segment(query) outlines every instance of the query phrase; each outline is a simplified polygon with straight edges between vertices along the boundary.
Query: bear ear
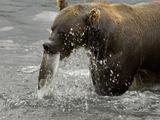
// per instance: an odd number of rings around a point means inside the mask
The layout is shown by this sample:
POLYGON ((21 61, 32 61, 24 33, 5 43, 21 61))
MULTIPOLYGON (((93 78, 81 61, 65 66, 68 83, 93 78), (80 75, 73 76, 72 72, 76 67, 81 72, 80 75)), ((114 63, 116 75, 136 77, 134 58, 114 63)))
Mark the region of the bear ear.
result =
POLYGON ((98 29, 99 27, 100 11, 96 8, 93 8, 89 13, 89 23, 92 28, 98 29))
POLYGON ((60 11, 64 8, 68 6, 68 2, 67 4, 66 0, 57 0, 58 8, 59 6, 59 11, 60 11))

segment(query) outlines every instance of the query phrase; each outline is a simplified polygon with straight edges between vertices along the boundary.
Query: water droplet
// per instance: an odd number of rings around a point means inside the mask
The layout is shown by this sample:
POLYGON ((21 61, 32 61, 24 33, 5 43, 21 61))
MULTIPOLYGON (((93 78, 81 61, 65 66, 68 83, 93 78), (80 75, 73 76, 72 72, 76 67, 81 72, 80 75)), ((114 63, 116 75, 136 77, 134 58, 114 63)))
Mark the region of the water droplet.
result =
POLYGON ((119 77, 119 74, 117 74, 117 77, 119 77))
POLYGON ((113 70, 110 70, 111 74, 113 74, 113 70))

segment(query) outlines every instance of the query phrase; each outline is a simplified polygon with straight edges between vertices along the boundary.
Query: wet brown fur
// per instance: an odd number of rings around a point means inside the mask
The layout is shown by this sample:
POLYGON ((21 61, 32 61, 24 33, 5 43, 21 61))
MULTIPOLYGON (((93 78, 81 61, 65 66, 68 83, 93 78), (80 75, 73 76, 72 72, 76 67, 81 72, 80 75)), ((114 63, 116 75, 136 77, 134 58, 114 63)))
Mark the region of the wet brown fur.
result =
POLYGON ((90 66, 92 80, 95 87, 96 92, 100 95, 119 95, 127 91, 132 84, 133 80, 140 84, 151 83, 159 83, 160 63, 160 2, 155 2, 147 4, 141 5, 114 4, 101 3, 99 2, 78 4, 67 6, 65 0, 58 0, 58 4, 60 11, 54 22, 52 26, 52 33, 50 37, 51 41, 55 44, 52 50, 52 53, 59 51, 63 57, 69 56, 73 49, 76 49, 80 47, 84 47, 91 50, 91 68, 90 66), (64 38, 56 32, 60 30, 60 33, 65 34, 64 38), (69 34, 71 28, 73 28, 74 35, 69 34), (80 37, 82 32, 84 32, 84 36, 80 37), (68 39, 64 40, 67 35, 68 39), (69 44, 73 42, 73 45, 69 44), (86 27, 88 29, 85 31, 86 27), (79 24, 79 26, 75 25, 79 24), (146 73, 143 71, 147 71, 146 73))

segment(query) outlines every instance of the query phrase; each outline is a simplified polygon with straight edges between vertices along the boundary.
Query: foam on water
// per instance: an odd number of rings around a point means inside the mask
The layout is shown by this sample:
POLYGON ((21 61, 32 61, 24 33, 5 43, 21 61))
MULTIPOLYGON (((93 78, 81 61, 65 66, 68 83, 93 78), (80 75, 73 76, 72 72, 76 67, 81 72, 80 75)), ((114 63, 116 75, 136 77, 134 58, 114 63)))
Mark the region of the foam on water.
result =
POLYGON ((43 99, 44 96, 48 95, 49 89, 49 87, 45 88, 47 87, 43 87, 43 88, 37 91, 37 95, 38 99, 43 99))
POLYGON ((13 42, 15 41, 11 40, 7 40, 9 39, 2 40, 1 38, 0 43, 0 48, 11 49, 15 48, 14 49, 21 47, 20 46, 20 45, 13 42))
POLYGON ((88 113, 95 111, 95 107, 98 111, 100 109, 105 111, 101 111, 109 114, 105 116, 112 117, 115 115, 117 116, 121 115, 122 119, 128 116, 131 116, 135 118, 134 116, 138 117, 142 117, 143 115, 147 114, 151 116, 155 114, 159 115, 159 111, 157 111, 160 107, 160 101, 159 103, 160 96, 151 92, 147 91, 146 92, 136 91, 130 91, 121 96, 113 97, 102 97, 95 94, 96 93, 91 93, 87 95, 75 96, 74 95, 62 96, 58 94, 51 94, 43 99, 41 99, 42 101, 37 100, 35 96, 33 96, 33 93, 28 94, 30 95, 25 95, 25 98, 20 97, 10 97, 10 98, 4 95, 3 96, 3 100, 5 100, 5 102, 4 107, 0 110, 6 110, 20 108, 26 108, 27 106, 33 108, 42 108, 46 107, 48 109, 60 109, 63 111, 70 111, 74 110, 84 112, 90 112, 88 113))
POLYGON ((88 69, 82 69, 78 70, 74 70, 76 71, 69 70, 67 71, 61 70, 62 73, 67 74, 71 76, 89 76, 90 74, 88 69))
POLYGON ((38 14, 33 17, 33 20, 38 21, 44 21, 48 22, 53 21, 57 14, 56 12, 46 11, 44 11, 38 14))
POLYGON ((5 32, 13 29, 13 27, 11 26, 5 26, 7 27, 0 28, 0 32, 5 32))
POLYGON ((39 70, 40 66, 29 66, 22 68, 18 70, 17 71, 30 74, 35 72, 39 70))

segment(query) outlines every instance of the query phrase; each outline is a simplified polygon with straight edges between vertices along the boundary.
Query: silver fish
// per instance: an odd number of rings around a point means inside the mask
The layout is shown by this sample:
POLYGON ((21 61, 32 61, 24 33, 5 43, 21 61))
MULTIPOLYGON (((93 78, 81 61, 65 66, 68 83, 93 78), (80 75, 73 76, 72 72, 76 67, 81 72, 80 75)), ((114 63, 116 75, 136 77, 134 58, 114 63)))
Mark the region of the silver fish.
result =
POLYGON ((52 83, 53 76, 54 76, 57 71, 59 65, 60 57, 60 53, 54 54, 44 53, 43 55, 43 59, 41 65, 39 75, 38 86, 38 90, 37 95, 39 99, 42 99, 46 94, 47 96, 47 94, 52 83))

